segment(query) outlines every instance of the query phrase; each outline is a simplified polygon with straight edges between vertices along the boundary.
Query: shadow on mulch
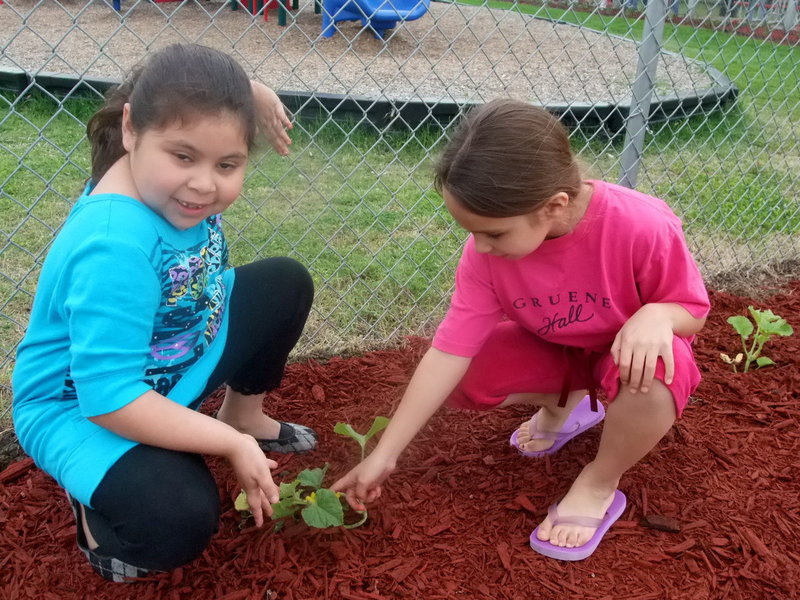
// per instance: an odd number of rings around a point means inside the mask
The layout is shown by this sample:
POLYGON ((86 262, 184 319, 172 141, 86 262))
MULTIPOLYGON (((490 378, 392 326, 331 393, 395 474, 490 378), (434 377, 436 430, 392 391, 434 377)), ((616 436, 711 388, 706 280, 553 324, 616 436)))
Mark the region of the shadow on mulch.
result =
MULTIPOLYGON (((624 477, 620 487, 629 497, 628 509, 591 558, 579 563, 563 563, 542 557, 528 548, 528 535, 596 449, 600 431, 592 430, 547 461, 532 461, 519 456, 506 444, 509 433, 528 415, 520 408, 481 414, 443 410, 432 419, 405 453, 366 525, 357 530, 310 531, 298 523, 276 534, 269 529, 241 528, 232 502, 238 490, 229 467, 218 459, 209 459, 220 485, 224 511, 218 534, 204 554, 187 567, 132 585, 107 583, 91 572, 74 545, 75 528, 62 491, 26 458, 0 474, 0 598, 49 600, 83 598, 259 600, 425 598, 556 599, 795 599, 800 578, 800 552, 796 541, 800 523, 799 468, 800 282, 794 282, 778 295, 755 303, 788 318, 797 334, 775 340, 765 350, 779 366, 736 376, 719 360, 719 352, 736 353, 739 341, 725 320, 731 314, 745 314, 748 299, 713 292, 713 312, 695 347, 705 378, 682 419, 651 454, 624 477), (646 514, 670 517, 681 525, 677 534, 642 526, 646 514)), ((377 414, 391 414, 427 341, 412 338, 404 349, 372 352, 360 357, 289 365, 284 386, 268 399, 274 415, 314 426, 321 434, 320 450, 307 457, 281 457, 279 471, 290 479, 303 468, 331 463, 331 482, 358 460, 355 444, 331 432, 334 422, 346 421, 363 431, 377 414)), ((218 396, 206 404, 210 412, 219 402, 218 396)))

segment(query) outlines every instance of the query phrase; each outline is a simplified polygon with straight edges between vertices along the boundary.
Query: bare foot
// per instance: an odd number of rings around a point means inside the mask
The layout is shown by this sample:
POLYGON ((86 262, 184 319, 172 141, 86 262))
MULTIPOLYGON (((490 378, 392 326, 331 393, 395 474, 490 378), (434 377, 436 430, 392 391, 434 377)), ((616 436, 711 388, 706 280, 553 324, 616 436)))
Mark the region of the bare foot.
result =
POLYGON ((552 409, 544 406, 532 416, 530 420, 524 423, 519 427, 516 439, 520 449, 527 451, 541 451, 546 450, 553 446, 556 440, 543 438, 531 439, 531 432, 560 432, 573 407, 568 406, 552 409))
POLYGON ((274 419, 262 413, 260 415, 245 419, 238 418, 220 409, 216 418, 221 421, 233 427, 238 431, 252 436, 257 439, 265 439, 270 440, 278 438, 280 433, 280 423, 274 419))
MULTIPOLYGON (((558 517, 571 517, 576 516, 602 519, 613 501, 616 484, 611 487, 598 487, 581 482, 580 474, 567 494, 558 504, 558 517)), ((540 524, 537 533, 538 539, 549 542, 556 546, 571 548, 582 546, 588 542, 595 533, 596 528, 566 523, 553 526, 547 516, 544 521, 540 524)))
POLYGON ((583 394, 572 395, 565 407, 549 406, 543 406, 526 422, 519 426, 517 434, 517 443, 521 450, 528 452, 540 452, 553 446, 557 440, 550 438, 539 438, 531 439, 531 433, 557 433, 561 431, 570 414, 583 399, 583 394))

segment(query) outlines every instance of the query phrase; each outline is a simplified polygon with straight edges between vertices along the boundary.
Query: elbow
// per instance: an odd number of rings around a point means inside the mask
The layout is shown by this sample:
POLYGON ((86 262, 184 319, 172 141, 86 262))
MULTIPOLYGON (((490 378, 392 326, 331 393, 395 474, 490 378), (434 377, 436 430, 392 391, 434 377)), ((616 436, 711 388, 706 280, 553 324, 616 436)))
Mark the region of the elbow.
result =
POLYGON ((705 325, 707 320, 707 316, 704 316, 704 317, 696 319, 695 320, 694 334, 695 334, 702 330, 705 325))
POLYGON ((707 317, 703 317, 701 318, 694 318, 688 323, 686 325, 680 333, 681 337, 688 337, 693 336, 700 332, 706 323, 707 317))
POLYGON ((110 426, 113 420, 112 413, 105 413, 107 414, 96 415, 88 417, 87 418, 89 421, 98 426, 107 429, 111 429, 110 426))

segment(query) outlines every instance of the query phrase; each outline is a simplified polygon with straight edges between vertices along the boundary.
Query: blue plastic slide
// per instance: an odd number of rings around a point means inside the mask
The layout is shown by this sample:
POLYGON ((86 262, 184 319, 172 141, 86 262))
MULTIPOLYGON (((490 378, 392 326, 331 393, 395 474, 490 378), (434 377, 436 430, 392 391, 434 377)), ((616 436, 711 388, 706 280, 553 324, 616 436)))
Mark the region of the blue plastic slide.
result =
POLYGON ((374 32, 376 36, 382 38, 386 30, 393 29, 399 21, 409 21, 417 19, 424 15, 429 9, 430 0, 323 0, 322 15, 322 37, 332 37, 336 29, 336 23, 342 21, 360 21, 364 27, 369 26, 374 32))

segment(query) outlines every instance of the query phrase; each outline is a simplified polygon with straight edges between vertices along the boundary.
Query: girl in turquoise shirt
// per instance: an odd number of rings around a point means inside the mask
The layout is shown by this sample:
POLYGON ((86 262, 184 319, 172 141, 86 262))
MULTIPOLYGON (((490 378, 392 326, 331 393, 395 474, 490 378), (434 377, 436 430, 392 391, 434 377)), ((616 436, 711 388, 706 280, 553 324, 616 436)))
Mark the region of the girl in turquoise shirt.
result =
POLYGON ((262 412, 264 393, 279 386, 288 355, 299 338, 312 303, 313 285, 306 269, 289 258, 270 258, 230 270, 220 216, 239 196, 257 129, 257 110, 275 149, 286 154, 288 120, 274 92, 251 81, 229 55, 197 45, 174 45, 154 54, 109 95, 105 105, 90 121, 87 129, 92 149, 92 177, 53 244, 42 268, 28 330, 19 348, 13 380, 15 429, 23 447, 66 491, 76 515, 78 544, 97 573, 115 582, 177 567, 200 555, 216 530, 220 510, 218 489, 201 454, 223 456, 230 462, 260 526, 279 494, 270 472, 276 465, 263 451, 303 452, 315 448, 316 434, 309 428, 272 419, 262 412), (215 419, 196 411, 205 396, 226 382, 225 399, 215 419))

